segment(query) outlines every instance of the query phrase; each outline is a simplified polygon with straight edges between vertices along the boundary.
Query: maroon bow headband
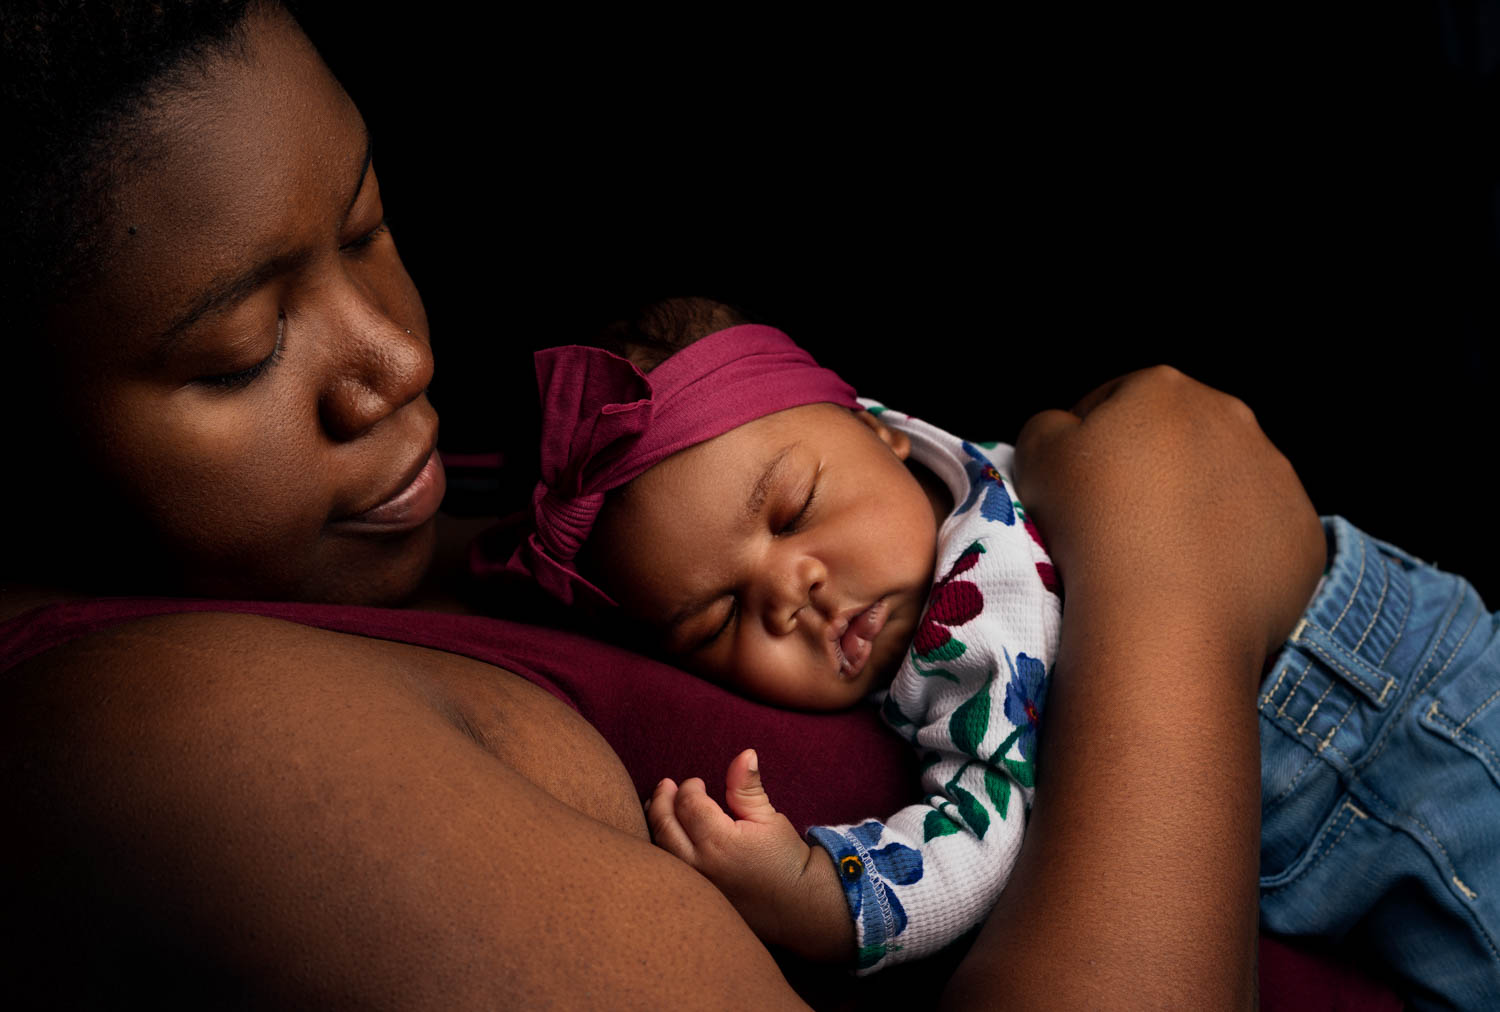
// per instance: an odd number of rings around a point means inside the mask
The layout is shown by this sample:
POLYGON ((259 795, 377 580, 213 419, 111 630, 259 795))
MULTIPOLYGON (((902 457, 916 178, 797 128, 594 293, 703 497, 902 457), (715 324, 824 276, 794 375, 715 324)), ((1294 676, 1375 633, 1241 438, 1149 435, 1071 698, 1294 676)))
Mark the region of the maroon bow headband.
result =
POLYGON ((507 571, 525 574, 562 603, 617 604, 613 599, 578 573, 573 560, 589 536, 608 491, 624 485, 670 455, 776 411, 812 403, 828 402, 858 409, 852 387, 817 362, 778 329, 759 325, 741 325, 716 332, 672 355, 646 377, 630 361, 599 348, 575 345, 541 350, 534 355, 542 407, 541 478, 533 494, 533 528, 506 564, 507 571))

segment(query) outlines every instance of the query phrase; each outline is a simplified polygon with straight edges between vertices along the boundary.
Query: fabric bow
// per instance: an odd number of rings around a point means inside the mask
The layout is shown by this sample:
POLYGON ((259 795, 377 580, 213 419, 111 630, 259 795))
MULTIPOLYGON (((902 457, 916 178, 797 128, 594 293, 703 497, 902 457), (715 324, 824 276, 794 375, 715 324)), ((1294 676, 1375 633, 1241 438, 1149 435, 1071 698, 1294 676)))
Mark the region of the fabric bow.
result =
POLYGON ((714 333, 669 357, 647 377, 630 361, 600 348, 575 345, 546 349, 534 355, 542 408, 541 477, 532 495, 533 527, 504 568, 531 577, 542 589, 565 604, 617 605, 612 597, 578 573, 574 560, 587 540, 609 491, 620 487, 674 453, 776 411, 809 403, 830 402, 857 409, 853 388, 828 369, 824 369, 778 329, 759 325, 741 325, 714 333))

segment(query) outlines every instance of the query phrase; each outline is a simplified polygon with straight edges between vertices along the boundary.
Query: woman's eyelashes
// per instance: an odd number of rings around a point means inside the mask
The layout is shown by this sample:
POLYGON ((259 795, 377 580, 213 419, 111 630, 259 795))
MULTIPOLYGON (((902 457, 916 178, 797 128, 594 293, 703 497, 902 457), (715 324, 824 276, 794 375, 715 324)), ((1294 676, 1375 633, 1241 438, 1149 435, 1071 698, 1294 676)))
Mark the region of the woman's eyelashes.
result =
POLYGON ((372 245, 376 239, 390 231, 388 219, 383 216, 375 227, 355 239, 341 245, 340 249, 347 253, 356 253, 372 245))
POLYGON ((278 313, 275 342, 269 355, 248 368, 234 372, 203 377, 198 382, 209 387, 225 390, 237 390, 246 387, 265 373, 279 361, 283 349, 285 330, 285 313, 278 313))

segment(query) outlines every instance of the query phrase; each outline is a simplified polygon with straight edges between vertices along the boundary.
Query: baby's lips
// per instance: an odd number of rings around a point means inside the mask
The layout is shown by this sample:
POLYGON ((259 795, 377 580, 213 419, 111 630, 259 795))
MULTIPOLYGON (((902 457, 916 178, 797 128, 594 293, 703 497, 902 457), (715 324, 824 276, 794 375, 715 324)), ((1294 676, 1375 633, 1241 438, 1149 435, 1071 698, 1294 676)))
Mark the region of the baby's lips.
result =
POLYGON ((888 607, 882 599, 854 618, 839 640, 839 646, 845 662, 840 673, 851 679, 862 670, 869 658, 873 648, 873 641, 883 627, 888 616, 888 607))
POLYGON ((887 617, 888 610, 884 601, 879 601, 854 618, 846 635, 851 632, 865 640, 873 640, 883 627, 887 617))

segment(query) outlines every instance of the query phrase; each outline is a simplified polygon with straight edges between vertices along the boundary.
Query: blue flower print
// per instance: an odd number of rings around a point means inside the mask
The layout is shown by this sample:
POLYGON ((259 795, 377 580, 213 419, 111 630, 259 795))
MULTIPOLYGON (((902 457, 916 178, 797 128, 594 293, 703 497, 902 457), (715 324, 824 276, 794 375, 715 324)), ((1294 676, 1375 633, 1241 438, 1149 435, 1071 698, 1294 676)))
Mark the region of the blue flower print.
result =
POLYGON ((1047 687, 1045 667, 1041 661, 1020 652, 1012 668, 1012 677, 1007 686, 1004 704, 1005 715, 1018 729, 1017 745, 1025 760, 1035 762, 1037 735, 1040 715, 1047 687))
POLYGON ((874 849, 886 827, 872 820, 841 833, 824 827, 812 827, 807 834, 830 852, 835 863, 851 914, 860 928, 861 947, 858 956, 858 968, 865 969, 877 964, 891 947, 893 939, 907 926, 907 916, 894 891, 888 887, 877 891, 876 876, 884 883, 906 885, 919 881, 923 876, 922 854, 913 848, 894 842, 878 850, 874 849), (882 907, 882 895, 893 926, 889 934, 882 907))
POLYGON ((1006 525, 1013 525, 1015 518, 1011 495, 995 465, 972 443, 963 440, 962 448, 972 459, 965 464, 965 472, 971 488, 963 504, 956 510, 956 514, 965 513, 979 500, 981 515, 987 520, 1000 522, 1006 525))

